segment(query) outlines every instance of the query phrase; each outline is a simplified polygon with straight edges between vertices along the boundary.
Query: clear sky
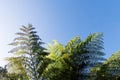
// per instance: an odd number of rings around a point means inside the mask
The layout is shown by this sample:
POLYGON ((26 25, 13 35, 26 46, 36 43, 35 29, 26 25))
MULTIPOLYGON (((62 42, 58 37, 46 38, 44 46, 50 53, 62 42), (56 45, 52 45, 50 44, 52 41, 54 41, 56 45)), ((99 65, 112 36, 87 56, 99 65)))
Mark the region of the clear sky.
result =
POLYGON ((11 54, 7 52, 11 49, 11 46, 8 46, 9 43, 11 43, 15 36, 14 33, 18 32, 21 25, 26 25, 29 23, 33 24, 34 28, 35 26, 37 31, 39 36, 41 37, 43 41, 47 43, 53 41, 51 40, 55 39, 60 43, 64 44, 72 38, 78 35, 83 39, 90 33, 99 32, 103 32, 104 36, 104 45, 106 56, 104 56, 108 58, 113 52, 120 50, 120 0, 0 0, 0 66, 2 66, 6 64, 7 63, 3 62, 3 58, 4 58, 11 55, 11 54))

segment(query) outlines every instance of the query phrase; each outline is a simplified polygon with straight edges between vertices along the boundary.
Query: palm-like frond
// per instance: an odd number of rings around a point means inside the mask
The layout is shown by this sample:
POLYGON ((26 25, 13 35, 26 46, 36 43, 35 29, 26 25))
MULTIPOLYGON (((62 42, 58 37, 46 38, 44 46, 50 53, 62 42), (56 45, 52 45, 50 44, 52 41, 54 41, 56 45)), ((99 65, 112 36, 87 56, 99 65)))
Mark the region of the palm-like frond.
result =
POLYGON ((71 53, 70 57, 71 61, 70 59, 71 66, 76 73, 77 80, 78 78, 85 75, 83 74, 87 72, 85 70, 88 68, 88 69, 93 66, 94 66, 104 60, 106 60, 102 57, 106 54, 105 53, 101 51, 104 49, 103 46, 103 40, 102 35, 103 37, 102 33, 93 33, 95 34, 91 34, 83 41, 81 41, 79 37, 72 38, 67 44, 65 48, 68 53, 71 53), (78 77, 78 74, 80 76, 78 77))

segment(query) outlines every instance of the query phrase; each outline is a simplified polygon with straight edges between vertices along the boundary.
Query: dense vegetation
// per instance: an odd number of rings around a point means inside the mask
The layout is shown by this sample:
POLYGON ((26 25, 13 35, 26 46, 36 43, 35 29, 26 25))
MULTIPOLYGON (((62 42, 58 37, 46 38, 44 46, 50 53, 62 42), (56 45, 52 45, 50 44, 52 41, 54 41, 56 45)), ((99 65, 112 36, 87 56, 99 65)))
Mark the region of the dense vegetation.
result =
POLYGON ((13 49, 8 52, 14 55, 5 59, 9 62, 4 68, 0 67, 0 80, 116 80, 120 79, 120 67, 119 63, 120 59, 119 57, 120 55, 120 51, 115 53, 111 57, 106 60, 105 60, 104 56, 105 54, 103 51, 103 34, 101 33, 97 33, 89 34, 85 40, 81 40, 79 36, 77 36, 68 41, 66 45, 61 44, 59 43, 55 40, 51 43, 47 44, 47 46, 45 47, 43 47, 44 42, 41 39, 37 34, 34 27, 30 24, 26 25, 28 26, 23 26, 20 28, 20 32, 16 33, 17 37, 15 38, 14 38, 13 42, 8 45, 11 45, 15 47, 13 49))

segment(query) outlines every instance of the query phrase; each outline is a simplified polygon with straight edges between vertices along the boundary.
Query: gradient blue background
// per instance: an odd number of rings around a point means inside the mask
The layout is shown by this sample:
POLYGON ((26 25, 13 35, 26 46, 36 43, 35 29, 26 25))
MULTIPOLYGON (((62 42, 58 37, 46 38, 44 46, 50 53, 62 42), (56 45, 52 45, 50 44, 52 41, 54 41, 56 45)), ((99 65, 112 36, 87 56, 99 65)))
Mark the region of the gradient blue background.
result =
POLYGON ((41 37, 43 41, 47 43, 50 42, 55 39, 60 43, 61 43, 65 45, 67 41, 69 41, 71 38, 79 35, 83 40, 86 38, 89 33, 99 32, 103 32, 104 36, 104 45, 106 56, 104 57, 108 58, 113 52, 120 50, 120 0, 0 0, 0 66, 2 66, 6 64, 7 63, 2 60, 6 57, 11 56, 11 54, 7 52, 13 47, 6 45, 10 43, 11 43, 15 36, 14 33, 18 32, 21 25, 26 25, 29 23, 33 24, 34 28, 35 26, 39 36, 41 37))

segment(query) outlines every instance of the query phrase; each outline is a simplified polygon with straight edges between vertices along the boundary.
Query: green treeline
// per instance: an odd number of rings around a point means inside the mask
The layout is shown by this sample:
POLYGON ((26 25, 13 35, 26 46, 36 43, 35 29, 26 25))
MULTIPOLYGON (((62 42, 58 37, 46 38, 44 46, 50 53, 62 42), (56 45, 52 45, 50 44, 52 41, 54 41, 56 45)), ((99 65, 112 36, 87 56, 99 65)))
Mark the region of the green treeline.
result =
POLYGON ((9 45, 13 46, 13 49, 8 52, 14 56, 5 58, 8 62, 8 63, 4 68, 0 67, 0 80, 119 80, 120 78, 120 64, 119 66, 120 58, 120 51, 115 53, 111 57, 106 60, 104 57, 105 53, 103 51, 103 34, 101 33, 97 33, 89 34, 86 38, 85 40, 81 40, 79 36, 77 36, 68 41, 66 45, 63 45, 59 43, 55 40, 51 43, 48 43, 46 47, 43 47, 44 43, 45 44, 42 40, 37 34, 34 27, 30 24, 23 26, 20 28, 20 32, 15 33, 16 37, 12 39, 14 40, 9 45))

